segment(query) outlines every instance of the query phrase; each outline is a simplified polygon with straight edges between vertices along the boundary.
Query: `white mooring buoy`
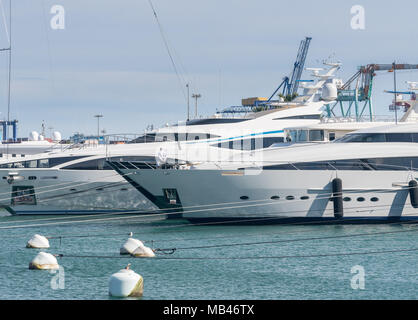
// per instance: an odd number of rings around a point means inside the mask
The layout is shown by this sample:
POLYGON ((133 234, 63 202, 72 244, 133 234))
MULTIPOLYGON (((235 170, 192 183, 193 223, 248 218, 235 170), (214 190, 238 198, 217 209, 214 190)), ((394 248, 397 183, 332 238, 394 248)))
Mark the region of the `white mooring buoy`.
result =
POLYGON ((29 265, 29 269, 48 270, 54 270, 59 269, 59 266, 56 258, 52 254, 44 252, 39 252, 30 263, 29 265))
POLYGON ((142 258, 151 257, 155 257, 155 254, 151 248, 147 247, 141 242, 141 243, 131 254, 132 256, 142 258))
POLYGON ((140 240, 132 238, 128 238, 128 239, 125 243, 120 249, 120 254, 123 255, 128 254, 132 254, 133 252, 137 247, 142 245, 143 247, 143 243, 140 240))
POLYGON ((45 249, 50 247, 49 240, 45 237, 41 235, 37 234, 36 234, 32 236, 32 237, 27 243, 26 247, 29 248, 34 248, 45 249))
POLYGON ((144 283, 142 276, 136 273, 132 270, 130 270, 130 263, 125 269, 122 269, 116 273, 112 274, 109 280, 109 295, 116 297, 140 297, 143 295, 144 283))

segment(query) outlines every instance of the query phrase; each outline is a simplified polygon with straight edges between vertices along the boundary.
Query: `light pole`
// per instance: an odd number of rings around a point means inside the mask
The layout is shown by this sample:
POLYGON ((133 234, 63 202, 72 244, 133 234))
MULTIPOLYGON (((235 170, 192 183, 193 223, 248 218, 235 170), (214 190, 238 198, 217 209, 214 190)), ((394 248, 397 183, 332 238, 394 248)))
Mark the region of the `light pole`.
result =
POLYGON ((197 102, 198 98, 202 97, 201 96, 201 94, 192 94, 192 98, 195 98, 195 118, 197 118, 197 102))
POLYGON ((190 97, 189 90, 189 85, 187 82, 186 86, 187 90, 187 117, 186 121, 189 121, 190 117, 189 114, 190 116, 190 110, 189 112, 190 108, 189 97, 190 97))
POLYGON ((397 96, 396 89, 397 91, 396 78, 396 62, 393 62, 393 66, 394 82, 394 98, 395 116, 395 124, 399 123, 398 122, 397 109, 397 96))
POLYGON ((97 118, 97 138, 99 142, 100 132, 100 118, 104 117, 102 116, 104 115, 98 114, 93 116, 97 118))

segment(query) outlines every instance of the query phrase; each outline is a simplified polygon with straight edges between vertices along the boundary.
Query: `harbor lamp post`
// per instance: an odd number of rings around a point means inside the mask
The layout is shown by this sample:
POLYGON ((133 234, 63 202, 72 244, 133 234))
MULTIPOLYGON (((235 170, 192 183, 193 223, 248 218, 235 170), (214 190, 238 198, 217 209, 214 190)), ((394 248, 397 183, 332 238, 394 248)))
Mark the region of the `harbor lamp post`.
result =
POLYGON ((201 96, 201 94, 192 94, 192 98, 195 98, 195 118, 197 118, 197 102, 198 98, 202 97, 201 96))
POLYGON ((104 115, 98 114, 93 116, 97 118, 97 138, 99 142, 100 132, 100 118, 104 117, 102 116, 104 115))

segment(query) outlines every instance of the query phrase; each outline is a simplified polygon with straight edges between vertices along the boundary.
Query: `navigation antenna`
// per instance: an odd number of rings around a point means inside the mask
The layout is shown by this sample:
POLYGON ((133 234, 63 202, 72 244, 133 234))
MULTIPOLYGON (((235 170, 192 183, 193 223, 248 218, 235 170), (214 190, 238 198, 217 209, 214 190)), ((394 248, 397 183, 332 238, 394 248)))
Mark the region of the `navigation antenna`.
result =
MULTIPOLYGON (((7 48, 1 48, 0 51, 8 51, 9 55, 7 56, 9 57, 8 62, 8 92, 7 111, 7 115, 6 136, 3 132, 3 138, 4 136, 8 137, 10 118, 10 113, 11 91, 11 76, 12 54, 12 19, 12 11, 11 0, 9 0, 9 31, 7 28, 6 17, 5 15, 4 8, 2 0, 0 0, 0 2, 3 18, 4 25, 6 33, 8 36, 9 47, 7 48)), ((9 146, 7 143, 6 148, 6 156, 8 159, 9 150, 9 146)))
POLYGON ((162 39, 170 59, 172 65, 175 72, 180 85, 181 90, 184 96, 185 100, 187 100, 186 93, 185 95, 183 83, 185 82, 181 77, 179 73, 169 46, 166 38, 161 24, 159 20, 155 9, 153 5, 151 0, 148 0, 149 3, 158 26, 162 39))

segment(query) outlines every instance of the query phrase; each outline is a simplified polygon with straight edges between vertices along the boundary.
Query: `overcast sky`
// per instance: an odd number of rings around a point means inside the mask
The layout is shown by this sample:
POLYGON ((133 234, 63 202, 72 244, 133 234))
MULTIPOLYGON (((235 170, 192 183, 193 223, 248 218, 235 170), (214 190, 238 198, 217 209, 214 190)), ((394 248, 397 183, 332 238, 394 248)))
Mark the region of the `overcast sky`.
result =
MULTIPOLYGON (((42 121, 67 136, 78 131, 87 134, 97 132, 95 114, 104 114, 100 125, 109 133, 139 133, 149 124, 157 126, 185 119, 186 101, 181 87, 173 69, 151 9, 148 0, 12 0, 12 86, 11 117, 19 120, 19 136, 27 136, 31 130, 40 130, 42 121), (54 30, 50 27, 51 7, 56 4, 65 7, 65 30, 54 30)), ((321 60, 330 57, 343 63, 338 75, 345 80, 357 71, 357 66, 373 63, 388 63, 397 62, 418 63, 417 54, 418 25, 416 17, 418 2, 401 0, 389 2, 367 0, 349 1, 209 0, 152 0, 158 15, 182 78, 190 82, 191 93, 200 92, 199 115, 209 115, 223 107, 240 104, 241 98, 255 96, 269 96, 285 76, 291 72, 300 41, 306 36, 313 37, 305 66, 318 67, 321 60), (361 4, 365 10, 365 30, 353 30, 350 25, 352 5, 361 4)), ((392 73, 377 73, 373 95, 377 114, 388 114, 387 108, 393 98, 382 91, 393 87, 392 73)), ((0 118, 7 118, 7 53, 0 54, 0 118)), ((398 74, 399 88, 406 89, 405 80, 418 80, 418 71, 406 71, 398 74)), ((8 47, 7 34, 2 20, 0 24, 0 47, 8 47)), ((9 11, 8 0, 2 0, 7 17, 9 11)))

